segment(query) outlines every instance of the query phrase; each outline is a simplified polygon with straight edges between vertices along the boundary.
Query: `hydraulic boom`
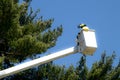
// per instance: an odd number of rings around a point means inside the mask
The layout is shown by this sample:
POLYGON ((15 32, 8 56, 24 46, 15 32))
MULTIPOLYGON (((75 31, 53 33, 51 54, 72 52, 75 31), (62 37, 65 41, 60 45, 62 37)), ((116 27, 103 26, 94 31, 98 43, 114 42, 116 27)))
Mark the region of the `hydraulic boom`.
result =
POLYGON ((0 79, 7 76, 20 72, 26 70, 35 66, 47 63, 54 60, 68 55, 73 54, 77 52, 77 48, 75 47, 70 47, 70 48, 60 51, 59 51, 55 53, 53 53, 49 55, 36 59, 33 60, 28 62, 23 63, 13 67, 11 67, 7 69, 0 71, 0 79))
POLYGON ((46 56, 36 59, 34 59, 34 60, 23 63, 9 68, 4 70, 1 70, 0 73, 0 79, 10 75, 12 75, 19 72, 26 70, 35 66, 36 66, 47 63, 56 59, 72 54, 79 52, 85 55, 94 55, 92 54, 96 51, 97 47, 97 44, 95 34, 95 30, 92 30, 88 28, 85 24, 82 24, 79 26, 78 27, 82 28, 80 32, 78 33, 76 43, 77 41, 77 46, 75 47, 71 47, 67 49, 61 51, 55 52, 57 53, 50 54, 46 56))

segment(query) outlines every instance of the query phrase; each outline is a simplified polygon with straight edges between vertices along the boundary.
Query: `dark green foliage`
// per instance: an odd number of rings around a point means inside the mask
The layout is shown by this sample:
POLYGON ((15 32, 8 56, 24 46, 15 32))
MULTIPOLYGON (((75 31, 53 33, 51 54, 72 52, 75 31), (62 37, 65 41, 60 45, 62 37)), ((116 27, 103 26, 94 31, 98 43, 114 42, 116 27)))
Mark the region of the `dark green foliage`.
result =
POLYGON ((60 79, 64 78, 64 67, 53 65, 55 64, 49 63, 47 64, 45 64, 38 67, 39 71, 38 69, 38 79, 43 80, 62 80, 60 79))
POLYGON ((72 64, 69 68, 65 68, 65 66, 60 66, 56 65, 51 62, 46 64, 41 65, 32 69, 27 70, 23 72, 17 74, 12 77, 11 80, 17 80, 15 79, 19 80, 21 79, 30 80, 34 80, 32 79, 37 80, 120 80, 120 62, 117 64, 119 65, 113 66, 113 60, 115 59, 115 55, 114 54, 111 56, 106 56, 105 52, 103 55, 102 53, 101 59, 97 62, 93 63, 91 70, 90 68, 89 70, 87 66, 86 65, 86 57, 84 56, 82 56, 79 62, 79 65, 77 67, 73 67, 72 64), (30 77, 26 77, 26 75, 28 76, 30 77))
MULTIPOLYGON (((31 0, 24 0, 24 3, 20 4, 18 4, 19 0, 1 0, 0 3, 0 53, 1 57, 0 62, 3 62, 5 63, 12 62, 8 64, 7 64, 9 68, 11 63, 15 62, 20 62, 33 55, 40 54, 44 52, 48 49, 54 46, 55 46, 57 39, 61 34, 62 32, 62 26, 60 26, 55 29, 51 29, 52 26, 51 26, 54 20, 53 19, 43 20, 42 17, 39 19, 35 19, 38 17, 37 15, 39 11, 38 9, 36 12, 33 12, 32 8, 29 9, 29 6, 31 2, 31 0), (7 60, 5 60, 3 58, 7 59, 8 62, 4 62, 7 60)), ((0 63, 1 64, 3 63, 0 63)))
POLYGON ((79 66, 76 68, 76 72, 78 76, 79 74, 79 79, 77 80, 86 80, 87 79, 88 69, 86 65, 86 56, 82 56, 79 62, 79 66))
POLYGON ((101 57, 101 60, 99 62, 95 62, 92 67, 88 74, 88 80, 116 80, 120 79, 120 68, 117 66, 118 67, 113 67, 113 61, 115 58, 115 54, 114 54, 111 56, 106 56, 106 55, 104 52, 101 57), (117 68, 117 71, 116 69, 117 68))
MULTIPOLYGON (((54 20, 53 19, 43 20, 43 18, 41 16, 38 20, 37 18, 38 16, 37 15, 39 11, 33 12, 32 8, 29 7, 32 0, 22 0, 25 2, 21 4, 19 4, 19 0, 0 0, 0 69, 4 69, 14 65, 17 62, 21 62, 26 59, 30 57, 32 57, 38 54, 44 53, 46 50, 54 46, 55 46, 57 39, 61 34, 62 32, 62 27, 60 26, 55 29, 51 29, 52 26, 51 26, 54 20)), ((111 56, 106 56, 106 53, 103 53, 100 60, 94 63, 93 64, 91 69, 88 69, 87 65, 86 64, 86 56, 82 56, 77 67, 70 66, 69 68, 65 68, 65 66, 59 66, 52 63, 52 62, 38 66, 33 68, 8 77, 4 78, 4 80, 120 80, 120 60, 118 64, 119 65, 113 66, 113 60, 115 59, 115 55, 114 54, 111 56)))
POLYGON ((66 66, 60 66, 54 65, 51 61, 50 63, 44 64, 35 68, 27 70, 23 72, 19 73, 15 75, 13 75, 15 76, 10 79, 13 80, 17 80, 15 79, 20 80, 20 79, 29 80, 34 80, 32 79, 36 80, 78 80, 78 77, 80 76, 76 75, 75 68, 72 66, 71 65, 68 69, 66 68, 64 67, 66 66), (74 76, 74 79, 73 78, 74 76))
POLYGON ((66 68, 65 75, 65 76, 64 80, 78 80, 79 79, 79 75, 77 75, 76 70, 73 66, 70 66, 67 70, 66 68))

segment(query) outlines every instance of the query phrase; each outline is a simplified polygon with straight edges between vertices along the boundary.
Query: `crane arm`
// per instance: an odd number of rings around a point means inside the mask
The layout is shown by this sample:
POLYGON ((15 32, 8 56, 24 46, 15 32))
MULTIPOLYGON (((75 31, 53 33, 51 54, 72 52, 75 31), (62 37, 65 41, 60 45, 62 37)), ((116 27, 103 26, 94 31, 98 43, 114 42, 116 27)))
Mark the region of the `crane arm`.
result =
MULTIPOLYGON (((77 46, 75 47, 71 47, 64 50, 59 51, 55 53, 49 55, 36 59, 34 59, 34 60, 23 63, 10 68, 3 70, 0 71, 0 79, 7 76, 17 73, 21 71, 23 71, 33 67, 36 66, 47 63, 48 62, 49 62, 62 57, 75 53, 79 52, 85 55, 94 55, 92 54, 96 51, 97 47, 97 44, 95 34, 95 30, 92 30, 88 28, 84 29, 83 29, 78 33, 77 38, 77 46)), ((87 26, 83 24, 80 26, 81 28, 87 26)))
POLYGON ((36 59, 35 59, 31 61, 26 62, 15 66, 13 67, 8 68, 4 70, 0 71, 0 79, 13 74, 26 70, 35 66, 36 66, 47 63, 54 60, 68 55, 73 54, 77 52, 77 48, 75 47, 71 47, 69 48, 68 48, 64 50, 59 51, 55 53, 49 55, 36 59))

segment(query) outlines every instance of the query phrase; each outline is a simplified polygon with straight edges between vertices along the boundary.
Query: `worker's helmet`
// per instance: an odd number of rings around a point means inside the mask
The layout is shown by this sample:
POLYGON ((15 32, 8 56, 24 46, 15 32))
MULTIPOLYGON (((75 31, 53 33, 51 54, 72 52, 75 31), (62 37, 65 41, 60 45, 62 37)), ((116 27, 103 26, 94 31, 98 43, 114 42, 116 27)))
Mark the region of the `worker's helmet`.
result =
POLYGON ((86 26, 86 24, 81 24, 78 26, 78 28, 82 28, 86 26))
POLYGON ((86 26, 86 24, 80 24, 80 28, 82 28, 86 26))

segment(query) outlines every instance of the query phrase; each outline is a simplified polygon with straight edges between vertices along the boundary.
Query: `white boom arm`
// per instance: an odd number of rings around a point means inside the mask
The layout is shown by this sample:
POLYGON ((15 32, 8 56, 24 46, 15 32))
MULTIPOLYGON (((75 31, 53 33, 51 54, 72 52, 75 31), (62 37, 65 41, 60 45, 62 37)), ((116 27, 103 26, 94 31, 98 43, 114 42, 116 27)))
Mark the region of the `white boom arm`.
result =
POLYGON ((11 67, 7 69, 0 71, 0 79, 7 76, 17 73, 21 71, 23 71, 33 67, 36 66, 47 63, 48 62, 52 61, 59 58, 72 54, 78 52, 76 47, 72 47, 61 51, 59 51, 55 53, 42 57, 28 62, 23 63, 13 67, 11 67))
POLYGON ((87 29, 89 28, 85 28, 81 30, 79 34, 78 32, 77 39, 77 46, 75 47, 73 47, 60 51, 57 52, 43 57, 27 62, 23 63, 13 67, 0 71, 0 79, 7 76, 20 72, 38 65, 44 64, 46 63, 62 57, 75 53, 80 52, 85 55, 93 55, 93 54, 97 48, 97 44, 95 35, 95 31, 93 30, 87 29))

